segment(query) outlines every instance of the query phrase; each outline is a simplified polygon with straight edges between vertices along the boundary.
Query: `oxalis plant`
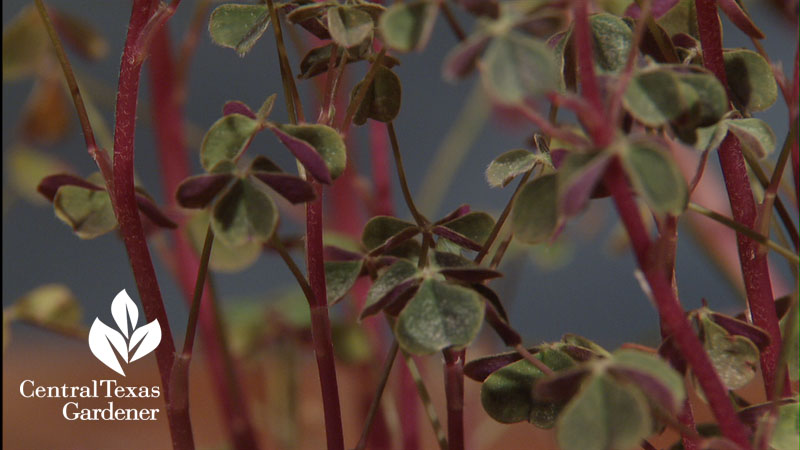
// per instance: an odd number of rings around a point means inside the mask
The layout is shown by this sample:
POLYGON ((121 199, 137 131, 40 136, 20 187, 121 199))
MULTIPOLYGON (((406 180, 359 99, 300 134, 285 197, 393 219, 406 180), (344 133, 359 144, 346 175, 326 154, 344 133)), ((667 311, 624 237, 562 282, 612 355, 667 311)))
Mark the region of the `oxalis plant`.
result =
MULTIPOLYGON (((798 59, 788 68, 772 63, 759 42, 766 36, 736 0, 567 1, 421 0, 384 4, 358 0, 209 4, 134 0, 120 66, 112 135, 99 128, 96 107, 82 92, 62 43, 89 60, 101 57, 103 42, 87 23, 37 1, 8 24, 3 35, 3 79, 38 78, 22 130, 28 142, 57 141, 64 131, 48 120, 48 104, 60 94, 62 79, 40 68, 60 65, 81 124, 87 149, 100 171, 84 177, 38 161, 38 192, 52 203, 56 216, 86 240, 116 230, 124 243, 147 321, 159 320, 165 336, 155 352, 174 449, 194 449, 187 383, 195 334, 199 331, 232 449, 255 449, 263 442, 247 407, 250 394, 239 380, 230 336, 246 327, 221 316, 209 269, 236 271, 250 266, 261 253, 279 256, 295 278, 308 306, 305 311, 270 308, 271 333, 255 327, 248 348, 275 351, 288 365, 308 329, 319 376, 319 391, 328 449, 420 447, 420 433, 433 433, 440 448, 465 449, 464 384, 479 383, 482 408, 495 421, 552 429, 559 447, 569 450, 655 448, 648 440, 671 430, 676 449, 798 449, 798 227, 798 59), (596 198, 610 197, 635 258, 637 281, 658 312, 661 343, 656 349, 631 343, 613 351, 570 332, 559 341, 532 345, 522 340, 498 293, 500 265, 509 248, 550 245, 596 198), (439 14, 460 42, 442 62, 442 77, 454 82, 476 76, 498 112, 526 121, 534 137, 521 148, 498 153, 485 170, 489 188, 509 188, 507 204, 497 218, 464 205, 442 217, 426 217, 417 206, 406 179, 401 141, 392 121, 401 113, 401 82, 393 69, 408 53, 425 51, 439 14), (222 115, 206 130, 197 155, 190 155, 184 114, 189 60, 206 26, 212 41, 245 57, 259 39, 274 41, 273 65, 283 80, 256 110, 234 99, 221 106, 222 115), (736 242, 707 241, 708 247, 735 246, 747 304, 735 317, 704 307, 687 311, 681 303, 675 269, 679 221, 690 210, 736 231, 736 242), (344 331, 370 345, 360 362, 373 373, 362 386, 367 406, 358 442, 344 441, 334 338, 344 331), (139 81, 145 66, 153 77, 150 100, 166 201, 161 206, 135 181, 134 162, 139 81), (182 350, 173 341, 147 239, 168 232, 169 244, 160 248, 186 297, 190 313, 182 350), (708 158, 719 158, 732 213, 731 218, 696 203, 708 158), (349 164, 355 143, 348 135, 361 125, 369 125, 372 190, 360 192, 349 164), (373 217, 334 240, 325 197, 343 208, 360 202, 373 217), (417 365, 437 356, 442 357, 446 415, 439 419, 417 365), (509 352, 470 359, 468 350, 485 321, 509 352), (780 101, 788 104, 788 134, 778 139, 768 124, 752 115, 780 101), (178 8, 195 8, 194 18, 177 52, 169 40, 169 20, 178 8), (298 237, 282 232, 279 217, 286 204, 304 204, 305 235, 298 237), (775 298, 767 258, 791 267, 792 295, 775 298), (723 48, 720 12, 752 41, 752 48, 723 48), (392 371, 401 371, 396 404, 381 406, 392 371), (332 324, 328 308, 340 301, 353 302, 346 322, 332 324), (392 165, 408 211, 391 204, 392 165), (285 42, 289 35, 305 52, 293 66, 285 42), (291 152, 297 167, 281 168, 272 159, 282 151, 291 152), (736 393, 750 383, 763 384, 756 401, 736 393), (260 132, 277 138, 267 150, 250 144, 260 132), (696 424, 693 412, 706 404, 713 418, 696 424), (285 102, 287 117, 272 115, 275 102, 285 102), (203 173, 190 173, 190 159, 199 157, 203 173), (314 109, 300 100, 316 93, 314 109), (467 17, 473 29, 469 34, 459 22, 467 17), (694 168, 687 173, 678 164, 687 160, 694 168), (306 270, 294 260, 301 251, 306 270), (558 119, 565 109, 573 119, 558 119), (381 315, 386 321, 361 321, 381 315)), ((75 300, 57 286, 34 291, 4 312, 4 325, 16 319, 72 335, 82 334, 75 300)), ((777 8, 797 27, 797 3, 775 1, 777 8)), ((277 434, 275 440, 290 448, 292 440, 277 434)))

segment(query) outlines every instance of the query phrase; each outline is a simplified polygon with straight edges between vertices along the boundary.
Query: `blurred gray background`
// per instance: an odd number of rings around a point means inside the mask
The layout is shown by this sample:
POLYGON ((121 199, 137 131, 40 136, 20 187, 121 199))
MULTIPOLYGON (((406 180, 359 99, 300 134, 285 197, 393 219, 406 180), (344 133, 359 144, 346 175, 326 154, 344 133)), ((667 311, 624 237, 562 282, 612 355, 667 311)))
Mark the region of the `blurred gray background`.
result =
MULTIPOLYGON (((626 341, 657 343, 657 315, 633 277, 634 261, 629 252, 613 256, 608 250, 608 238, 616 221, 610 201, 600 200, 585 214, 600 219, 593 223, 582 217, 570 223, 567 232, 571 240, 569 261, 560 267, 548 269, 526 255, 505 260, 506 278, 493 283, 510 306, 513 325, 532 343, 558 339, 565 331, 582 334, 612 348, 626 341)), ((44 283, 64 283, 73 290, 82 303, 87 325, 96 316, 105 317, 111 300, 122 287, 133 295, 136 289, 121 241, 112 233, 88 242, 76 238, 68 227, 55 218, 50 205, 36 205, 4 195, 2 292, 4 308, 28 291, 44 283)), ((449 127, 463 108, 476 82, 475 76, 459 84, 444 83, 440 74, 441 60, 457 41, 440 16, 431 43, 423 53, 400 55, 402 63, 396 70, 404 84, 402 109, 396 124, 412 190, 420 200, 428 194, 419 187, 449 127)), ((229 99, 241 100, 255 108, 272 92, 280 95, 272 118, 285 121, 286 117, 272 33, 270 29, 243 60, 231 50, 214 46, 204 31, 191 67, 187 120, 205 130, 221 115, 221 106, 229 99)), ((509 149, 521 147, 533 129, 519 124, 512 126, 490 119, 474 141, 438 211, 426 211, 432 215, 443 214, 467 201, 476 210, 487 210, 497 215, 513 189, 490 189, 483 178, 486 165, 496 156, 509 149)), ((677 267, 681 298, 686 309, 700 306, 701 298, 707 298, 712 307, 732 311, 742 307, 742 300, 683 229, 677 267)), ((91 21, 109 41, 110 55, 99 63, 88 64, 73 57, 76 69, 114 88, 130 8, 129 2, 52 0, 47 3, 91 21)), ((277 257, 264 254, 253 267, 239 274, 217 274, 216 279, 223 303, 246 296, 265 298, 292 285, 293 279, 277 257)), ((159 200, 161 191, 151 129, 147 124, 149 90, 145 68, 142 87, 136 143, 136 167, 143 186, 159 200)), ((775 60, 790 68, 798 35, 761 2, 749 2, 755 22, 768 34, 763 44, 775 60)), ((3 154, 14 140, 20 110, 33 84, 28 81, 3 85, 3 154)), ((185 303, 175 282, 157 260, 156 267, 174 334, 181 336, 187 317, 185 303)), ((48 150, 65 160, 84 176, 96 170, 73 119, 74 132, 69 142, 48 150)), ((771 124, 780 142, 787 130, 785 103, 781 99, 761 117, 771 124)), ((185 0, 170 23, 174 43, 182 37, 191 16, 193 2, 185 0)), ((271 136, 262 136, 255 143, 289 169, 291 160, 271 136)), ((749 42, 734 27, 725 22, 725 47, 749 46, 749 42)), ((4 27, 28 2, 17 0, 7 0, 2 3, 4 27)), ((396 209, 399 216, 410 219, 391 168, 396 209)), ((37 340, 49 335, 19 326, 14 330, 16 343, 24 335, 37 340)), ((350 65, 351 80, 364 74, 365 64, 350 65)), ((364 146, 359 149, 359 166, 370 167, 364 146)), ((308 92, 314 89, 309 81, 299 82, 299 90, 308 92)), ((283 220, 282 231, 297 229, 296 224, 283 220)), ((104 108, 105 118, 112 124, 113 114, 107 104, 104 108)), ((715 155, 711 155, 709 170, 718 172, 715 155)), ((289 48, 295 72, 300 58, 289 48)), ((458 14, 468 30, 472 28, 468 17, 458 14)), ((307 117, 317 116, 306 101, 307 117)), ((199 158, 195 158, 195 173, 199 173, 199 158)), ((4 192, 8 175, 4 172, 4 192)))

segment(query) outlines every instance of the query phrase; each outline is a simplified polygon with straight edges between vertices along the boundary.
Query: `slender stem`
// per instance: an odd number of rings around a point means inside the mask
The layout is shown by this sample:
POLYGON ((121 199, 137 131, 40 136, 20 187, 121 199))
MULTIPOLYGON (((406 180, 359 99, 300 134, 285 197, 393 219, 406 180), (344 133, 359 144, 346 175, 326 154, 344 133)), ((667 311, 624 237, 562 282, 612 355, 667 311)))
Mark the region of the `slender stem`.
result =
POLYGON ((134 186, 134 142, 141 62, 135 57, 137 41, 152 13, 152 2, 145 0, 134 0, 120 68, 115 119, 113 175, 114 179, 113 189, 118 223, 138 288, 147 321, 158 320, 162 330, 162 336, 167 336, 156 349, 156 357, 168 406, 167 410, 173 445, 176 449, 194 449, 191 424, 188 410, 173 410, 170 406, 169 383, 175 352, 175 347, 155 272, 150 255, 138 210, 134 186))
POLYGON ((209 261, 214 238, 213 231, 209 223, 207 230, 201 255, 197 274, 195 287, 189 315, 183 349, 182 353, 184 357, 190 358, 192 354, 194 341, 198 320, 201 302, 207 274, 209 261))
POLYGON ((412 357, 404 351, 400 351, 403 356, 407 367, 413 379, 417 389, 418 395, 424 407, 427 416, 435 434, 440 450, 448 450, 447 436, 443 429, 423 379, 412 357))
POLYGON ((457 20, 446 0, 441 0, 439 3, 440 8, 447 22, 457 39, 460 42, 465 40, 467 36, 463 29, 457 20))
MULTIPOLYGON (((788 233, 794 247, 797 251, 800 238, 797 227, 794 224, 792 218, 785 205, 779 196, 776 196, 774 200, 774 207, 786 232, 788 233)), ((766 190, 770 183, 770 179, 766 174, 764 170, 761 166, 757 157, 746 148, 742 148, 743 155, 749 167, 761 186, 766 190)), ((790 147, 796 146, 797 141, 790 142, 790 147)))
POLYGON ((686 317, 685 313, 663 271, 652 265, 650 259, 651 243, 637 204, 634 199, 619 161, 615 158, 610 164, 605 176, 605 183, 611 193, 621 219, 629 235, 637 261, 651 289, 654 301, 667 332, 673 336, 679 348, 691 367, 709 403, 724 436, 746 449, 750 448, 748 431, 739 420, 729 400, 726 390, 686 317))
MULTIPOLYGON (((782 339, 774 305, 774 298, 766 255, 758 253, 758 243, 739 231, 737 235, 737 243, 748 303, 753 323, 767 331, 771 338, 770 344, 759 354, 766 392, 772 392, 776 379, 777 366, 782 339)), ((757 211, 739 142, 736 137, 729 133, 719 147, 718 154, 730 202, 734 220, 750 228, 756 224, 757 211)), ((703 56, 703 65, 713 72, 724 86, 728 89, 727 79, 722 50, 722 38, 716 0, 696 0, 697 19, 703 56)))
POLYGON ((448 441, 450 450, 464 450, 463 402, 464 390, 464 376, 463 372, 465 355, 465 349, 460 350, 446 349, 443 351, 445 362, 445 389, 448 419, 447 424, 448 441))
MULTIPOLYGON (((181 74, 180 64, 173 60, 167 24, 153 37, 149 65, 151 82, 152 112, 156 148, 159 160, 163 194, 171 208, 179 208, 174 195, 180 183, 192 173, 186 146, 186 123, 183 111, 187 73, 181 74)), ((215 300, 211 283, 207 282, 200 300, 198 324, 204 346, 205 361, 232 445, 236 450, 255 449, 259 447, 249 414, 249 409, 242 393, 242 385, 237 379, 222 327, 215 308, 215 300)), ((182 290, 184 298, 191 305, 195 290, 196 279, 200 264, 199 257, 182 228, 172 232, 172 245, 169 249, 171 262, 170 267, 182 290)), ((207 8, 207 1, 201 0, 197 9, 207 8)), ((185 48, 184 58, 188 58, 191 52, 185 48)))
POLYGON ((313 295, 310 304, 312 328, 312 338, 316 356, 321 386, 328 450, 344 450, 344 443, 339 396, 327 302, 323 247, 323 216, 322 187, 319 183, 313 182, 317 199, 306 204, 306 251, 308 276, 313 295))
POLYGON ((770 249, 775 251, 792 263, 796 264, 800 263, 798 255, 774 242, 767 237, 723 215, 695 203, 690 202, 688 206, 689 210, 696 212, 714 220, 734 230, 738 233, 745 235, 750 239, 770 249))
POLYGON ((524 173, 502 212, 490 233, 485 243, 474 259, 475 264, 480 264, 489 251, 500 232, 513 207, 514 201, 521 189, 529 179, 535 166, 524 173))
POLYGON ((304 295, 309 303, 313 302, 314 293, 310 285, 299 267, 294 261, 280 240, 277 236, 270 241, 270 245, 276 250, 294 277, 304 294, 304 295))
POLYGON ((418 226, 423 229, 427 226, 428 222, 426 218, 420 213, 415 204, 408 185, 405 173, 402 156, 400 152, 397 136, 392 121, 386 124, 389 136, 401 188, 405 202, 418 226))
POLYGON ((304 118, 301 105, 289 62, 283 39, 280 19, 276 11, 272 0, 266 0, 269 10, 275 36, 283 87, 287 105, 287 109, 291 123, 296 124, 304 121, 304 118))
POLYGON ((376 392, 370 405, 366 420, 358 443, 355 448, 359 450, 365 449, 375 416, 379 408, 381 399, 383 394, 391 372, 393 364, 399 349, 398 341, 394 340, 391 346, 384 363, 376 392))
POLYGON ((342 134, 347 135, 353 118, 359 106, 363 101, 376 74, 378 68, 382 62, 383 57, 386 53, 386 49, 382 48, 375 58, 363 81, 362 87, 359 91, 355 98, 348 105, 344 119, 338 128, 342 134))
MULTIPOLYGON (((81 126, 88 151, 98 166, 109 190, 113 190, 113 175, 109 157, 106 151, 97 147, 91 123, 70 62, 42 0, 36 0, 36 6, 55 49, 56 54, 68 85, 81 126)), ((111 196, 112 204, 115 198, 111 196)))
MULTIPOLYGON (((790 155, 793 143, 797 138, 797 125, 795 122, 791 127, 778 158, 772 176, 764 194, 764 197, 759 211, 755 229, 762 234, 768 233, 772 209, 773 205, 777 198, 777 192, 787 163, 790 155)), ((795 241, 795 248, 797 251, 797 244, 795 241)), ((792 223, 791 229, 795 229, 792 223)), ((785 221, 783 225, 787 225, 785 221)))
POLYGON ((529 362, 543 373, 548 376, 556 373, 542 361, 533 355, 520 343, 515 346, 515 350, 527 361, 529 362))
POLYGON ((176 65, 176 83, 179 87, 181 97, 185 97, 185 88, 192 59, 200 39, 211 3, 211 0, 197 0, 189 27, 184 36, 175 65, 176 65))
POLYGON ((526 106, 518 106, 517 111, 539 128, 544 135, 562 140, 579 148, 587 148, 591 147, 591 143, 581 136, 566 129, 560 128, 552 123, 546 118, 533 109, 526 106))

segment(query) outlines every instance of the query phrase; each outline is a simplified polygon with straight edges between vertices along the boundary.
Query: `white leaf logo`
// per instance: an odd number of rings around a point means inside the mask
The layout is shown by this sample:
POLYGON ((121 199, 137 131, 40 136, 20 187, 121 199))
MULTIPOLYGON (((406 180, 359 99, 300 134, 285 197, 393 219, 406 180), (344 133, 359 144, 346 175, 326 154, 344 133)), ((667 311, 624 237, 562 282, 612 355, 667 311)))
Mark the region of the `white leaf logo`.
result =
POLYGON ((118 358, 122 359, 126 364, 138 360, 151 352, 159 345, 162 335, 161 327, 157 319, 147 324, 137 328, 138 317, 139 313, 136 305, 123 288, 114 299, 111 305, 111 312, 115 322, 120 331, 115 330, 96 318, 90 329, 88 340, 91 352, 104 364, 124 377, 124 372, 118 358))

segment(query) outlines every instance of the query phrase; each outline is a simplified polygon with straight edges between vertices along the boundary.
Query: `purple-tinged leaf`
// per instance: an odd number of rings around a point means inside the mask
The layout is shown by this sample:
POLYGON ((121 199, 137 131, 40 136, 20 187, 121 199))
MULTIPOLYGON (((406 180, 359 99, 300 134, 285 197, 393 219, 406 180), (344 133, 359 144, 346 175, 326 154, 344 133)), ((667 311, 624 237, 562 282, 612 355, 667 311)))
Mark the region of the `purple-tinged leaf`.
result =
POLYGON ((264 172, 268 172, 285 173, 278 165, 268 158, 263 156, 257 156, 251 163, 249 167, 250 172, 260 171, 264 172))
POLYGON ((579 213, 584 207, 601 179, 610 160, 610 154, 605 152, 595 155, 587 155, 572 153, 563 161, 558 173, 558 202, 561 212, 567 217, 571 217, 579 213))
POLYGON ((332 261, 355 261, 364 259, 364 255, 359 253, 347 250, 340 247, 330 245, 324 247, 325 259, 332 261))
POLYGON ((324 184, 331 184, 333 180, 330 171, 321 155, 306 141, 295 137, 283 131, 277 127, 271 127, 271 129, 279 139, 290 151, 295 157, 315 179, 324 184))
POLYGON ((471 284, 471 288, 480 294, 493 308, 500 317, 506 322, 510 322, 507 313, 496 292, 484 284, 480 283, 471 284))
POLYGON ((331 306, 339 302, 350 290, 355 283, 362 272, 363 260, 357 260, 353 261, 327 261, 324 263, 328 303, 331 306))
POLYGON ((233 179, 233 174, 212 174, 193 176, 186 179, 179 186, 176 193, 176 197, 179 205, 183 207, 197 209, 206 207, 229 182, 233 179))
MULTIPOLYGON (((665 14, 677 4, 680 0, 656 0, 651 2, 651 14, 654 19, 658 19, 665 14)), ((641 7, 636 3, 634 2, 625 10, 624 15, 635 19, 639 19, 641 15, 641 7)))
POLYGON ((316 197, 313 186, 308 182, 297 176, 283 173, 265 172, 260 171, 251 173, 253 176, 270 187, 293 204, 308 202, 314 200, 316 197))
POLYGON ((777 407, 790 404, 797 403, 797 398, 786 398, 778 400, 775 402, 770 402, 752 405, 741 410, 737 413, 740 420, 746 425, 754 429, 758 426, 764 415, 770 413, 774 407, 777 407))
POLYGON ((568 346, 577 346, 589 350, 594 356, 601 357, 607 357, 611 355, 607 350, 593 341, 582 336, 572 333, 565 333, 562 337, 561 341, 568 346))
POLYGON ((381 245, 373 249, 368 253, 372 256, 376 256, 384 253, 402 244, 417 235, 421 231, 416 227, 411 228, 406 228, 388 239, 381 245))
POLYGON ((751 341, 761 350, 765 349, 770 344, 770 336, 762 329, 756 326, 729 316, 714 312, 710 312, 709 316, 714 322, 726 330, 729 334, 734 335, 742 336, 747 338, 751 341))
POLYGON ((479 251, 483 248, 480 244, 453 230, 444 226, 440 225, 433 228, 432 232, 451 241, 464 248, 475 251, 479 251))
POLYGON ((318 17, 331 5, 327 2, 319 2, 317 3, 313 3, 297 6, 294 4, 288 4, 284 9, 289 11, 286 17, 291 24, 298 24, 310 19, 318 17))
POLYGON ((494 270, 478 267, 473 268, 459 268, 443 269, 438 272, 448 278, 469 283, 477 283, 496 278, 503 277, 501 273, 494 270))
POLYGON ((48 176, 41 180, 36 190, 45 197, 52 203, 59 188, 66 185, 77 186, 94 191, 105 190, 104 188, 93 183, 87 181, 77 176, 69 174, 57 174, 48 176))
POLYGON ((630 368, 611 366, 607 372, 613 375, 637 386, 645 395, 649 400, 653 402, 661 408, 673 414, 677 414, 682 406, 681 399, 677 398, 670 389, 656 377, 650 374, 630 368))
POLYGON ((163 213, 151 198, 141 193, 137 192, 135 196, 136 196, 137 205, 140 212, 154 224, 163 228, 173 229, 177 228, 177 224, 163 213))
POLYGON ((574 396, 580 388, 585 377, 591 373, 590 369, 585 365, 559 372, 550 377, 538 381, 533 389, 533 396, 538 400, 542 400, 558 402, 563 402, 568 400, 574 396))
POLYGON ((474 71, 478 58, 487 46, 490 40, 490 36, 482 33, 478 33, 470 37, 451 50, 444 60, 442 72, 445 80, 450 81, 456 81, 464 78, 474 71))
POLYGON ((359 320, 362 320, 381 311, 392 307, 394 303, 399 302, 404 303, 416 294, 422 282, 422 278, 412 278, 404 281, 396 285, 384 295, 378 298, 372 303, 369 302, 362 311, 359 320))
POLYGON ((410 228, 417 229, 416 224, 408 222, 389 216, 375 216, 368 221, 363 230, 362 235, 362 241, 367 250, 373 250, 385 244, 388 240, 402 231, 410 228))
POLYGON ((735 0, 718 0, 717 4, 734 24, 743 32, 750 37, 754 39, 763 39, 766 37, 763 33, 754 23, 745 11, 744 12, 735 0))
POLYGON ((242 102, 238 101, 227 101, 223 107, 223 117, 232 114, 240 114, 248 117, 252 119, 257 119, 256 115, 247 105, 242 102))
MULTIPOLYGON (((493 355, 480 358, 471 361, 464 366, 464 375, 478 382, 483 382, 489 375, 506 366, 522 359, 522 356, 516 352, 507 352, 501 354, 493 355)), ((528 349, 530 353, 534 354, 540 351, 535 347, 528 349)))
POLYGON ((509 325, 507 321, 501 318, 493 304, 487 303, 485 311, 485 318, 487 322, 498 335, 506 346, 514 347, 522 343, 522 337, 509 325))
POLYGON ((470 206, 467 204, 462 204, 462 205, 436 222, 435 223, 436 225, 452 221, 461 217, 469 213, 470 213, 470 206))
POLYGON ((560 348, 560 350, 567 354, 575 360, 579 362, 583 362, 598 358, 597 354, 586 348, 576 345, 567 344, 563 344, 560 348))
POLYGON ((420 273, 416 265, 406 260, 399 260, 382 274, 376 280, 368 291, 364 309, 361 314, 362 319, 367 316, 379 312, 387 303, 387 296, 397 297, 406 289, 410 287, 415 283, 420 284, 420 273), (403 284, 401 289, 397 290, 394 289, 403 284), (413 281, 414 283, 403 285, 409 281, 413 281))
POLYGON ((477 268, 481 267, 472 261, 458 254, 436 251, 433 256, 433 261, 436 266, 443 269, 452 268, 477 268))

